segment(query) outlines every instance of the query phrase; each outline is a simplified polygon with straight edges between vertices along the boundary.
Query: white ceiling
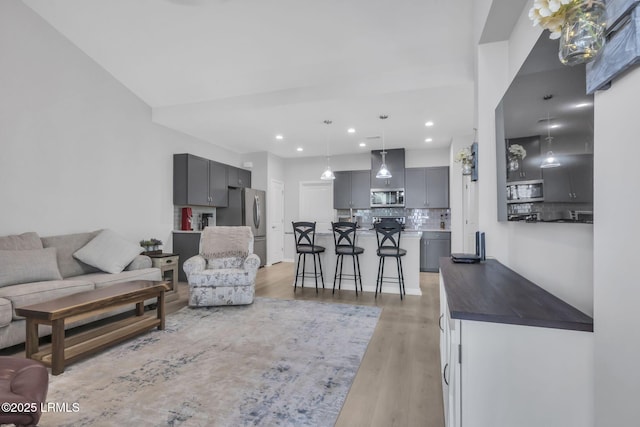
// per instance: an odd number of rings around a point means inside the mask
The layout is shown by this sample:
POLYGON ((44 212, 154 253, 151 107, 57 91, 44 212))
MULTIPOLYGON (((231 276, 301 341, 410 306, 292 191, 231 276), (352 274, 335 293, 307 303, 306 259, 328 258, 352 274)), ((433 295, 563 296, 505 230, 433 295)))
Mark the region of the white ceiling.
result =
POLYGON ((387 148, 440 148, 448 145, 453 137, 472 134, 474 103, 472 0, 315 0, 23 0, 29 6, 152 108, 155 122, 241 153, 267 150, 283 157, 326 155, 328 140, 330 154, 347 154, 381 148, 381 140, 368 138, 384 134, 387 148), (431 129, 424 126, 429 119, 436 123, 431 129), (390 116, 383 122, 377 118, 382 113, 390 116), (348 127, 356 128, 356 134, 346 134, 348 127), (368 141, 367 148, 358 147, 360 141, 368 141), (276 133, 285 136, 281 142, 275 139, 276 133), (334 121, 330 127, 322 123, 327 119, 334 121))

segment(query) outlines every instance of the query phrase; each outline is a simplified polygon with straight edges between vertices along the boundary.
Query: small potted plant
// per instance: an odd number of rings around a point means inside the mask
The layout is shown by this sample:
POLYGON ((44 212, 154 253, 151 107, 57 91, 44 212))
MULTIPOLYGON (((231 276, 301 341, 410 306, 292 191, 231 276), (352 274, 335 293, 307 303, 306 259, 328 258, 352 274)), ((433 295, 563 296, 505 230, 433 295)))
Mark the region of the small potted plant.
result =
POLYGON ((146 250, 142 253, 149 255, 150 254, 156 254, 162 252, 159 248, 159 246, 163 244, 160 240, 153 238, 146 240, 142 240, 138 243, 146 250))
POLYGON ((517 171, 520 167, 520 161, 526 157, 526 151, 522 145, 518 144, 511 144, 508 148, 508 165, 509 171, 517 171))

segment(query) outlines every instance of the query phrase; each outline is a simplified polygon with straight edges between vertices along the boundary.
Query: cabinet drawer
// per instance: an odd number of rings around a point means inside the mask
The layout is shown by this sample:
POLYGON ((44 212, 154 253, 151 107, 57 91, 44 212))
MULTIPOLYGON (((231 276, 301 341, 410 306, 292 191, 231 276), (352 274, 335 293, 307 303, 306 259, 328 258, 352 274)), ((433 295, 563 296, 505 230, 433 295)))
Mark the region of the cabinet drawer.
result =
POLYGON ((448 232, 423 232, 422 239, 433 240, 450 240, 450 233, 448 232))
POLYGON ((152 258, 152 265, 157 268, 169 266, 176 266, 178 263, 178 256, 172 256, 174 257, 152 258))

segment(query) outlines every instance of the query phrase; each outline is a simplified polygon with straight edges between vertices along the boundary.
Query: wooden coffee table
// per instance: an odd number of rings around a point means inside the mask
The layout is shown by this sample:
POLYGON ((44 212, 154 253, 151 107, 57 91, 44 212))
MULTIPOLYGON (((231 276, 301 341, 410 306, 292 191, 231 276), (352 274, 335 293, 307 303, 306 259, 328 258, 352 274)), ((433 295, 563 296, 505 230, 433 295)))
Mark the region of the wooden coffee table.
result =
POLYGON ((26 357, 40 361, 51 368, 53 375, 61 374, 64 370, 65 365, 89 354, 102 350, 110 345, 130 338, 153 328, 164 329, 165 317, 164 294, 169 288, 168 283, 161 281, 132 281, 113 285, 103 288, 78 293, 41 303, 15 308, 16 315, 26 317, 26 357), (127 304, 136 304, 135 316, 92 329, 65 339, 65 324, 107 312, 127 304), (50 325, 52 329, 52 343, 39 350, 38 324, 50 325), (157 298, 157 307, 155 312, 144 313, 144 301, 152 298, 157 298))

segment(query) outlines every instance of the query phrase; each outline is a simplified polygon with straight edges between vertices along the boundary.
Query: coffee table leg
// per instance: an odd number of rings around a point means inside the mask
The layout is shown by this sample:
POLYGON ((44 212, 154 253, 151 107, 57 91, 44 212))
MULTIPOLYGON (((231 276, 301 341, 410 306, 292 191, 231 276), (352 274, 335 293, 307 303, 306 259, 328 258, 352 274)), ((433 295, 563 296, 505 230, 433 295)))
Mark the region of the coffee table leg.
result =
POLYGON ((64 344, 65 338, 64 319, 52 320, 52 339, 51 354, 52 358, 51 363, 52 375, 58 375, 64 372, 64 366, 65 362, 64 357, 64 344))
POLYGON ((38 323, 32 318, 27 318, 26 327, 26 331, 25 354, 26 358, 31 358, 31 356, 39 351, 38 323))
POLYGON ((136 316, 142 316, 144 313, 144 301, 137 303, 136 304, 136 316))
POLYGON ((156 309, 157 313, 157 317, 160 321, 160 325, 159 323, 158 328, 160 330, 164 330, 165 328, 165 292, 161 291, 158 296, 157 301, 157 307, 156 309))

